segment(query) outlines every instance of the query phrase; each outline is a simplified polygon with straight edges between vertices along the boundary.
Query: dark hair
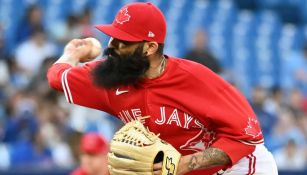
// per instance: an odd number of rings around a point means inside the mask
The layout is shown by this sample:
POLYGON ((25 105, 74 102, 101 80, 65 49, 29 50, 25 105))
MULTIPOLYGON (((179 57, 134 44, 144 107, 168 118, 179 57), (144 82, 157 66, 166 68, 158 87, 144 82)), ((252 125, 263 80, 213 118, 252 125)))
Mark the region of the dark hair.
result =
POLYGON ((37 35, 38 34, 45 34, 45 31, 43 27, 41 26, 35 26, 31 32, 30 35, 33 36, 37 35))
POLYGON ((92 74, 94 84, 101 87, 110 88, 115 88, 124 85, 131 85, 137 87, 140 81, 142 81, 143 77, 145 73, 148 69, 150 65, 149 61, 146 55, 143 54, 143 49, 144 43, 141 43, 132 55, 120 55, 115 52, 114 48, 106 48, 103 55, 108 56, 106 60, 99 64, 93 69, 92 74))
POLYGON ((68 25, 71 26, 76 25, 78 22, 78 18, 77 17, 73 15, 69 15, 66 19, 68 25))
POLYGON ((164 49, 164 44, 159 43, 158 45, 157 54, 159 54, 161 57, 163 55, 164 49))

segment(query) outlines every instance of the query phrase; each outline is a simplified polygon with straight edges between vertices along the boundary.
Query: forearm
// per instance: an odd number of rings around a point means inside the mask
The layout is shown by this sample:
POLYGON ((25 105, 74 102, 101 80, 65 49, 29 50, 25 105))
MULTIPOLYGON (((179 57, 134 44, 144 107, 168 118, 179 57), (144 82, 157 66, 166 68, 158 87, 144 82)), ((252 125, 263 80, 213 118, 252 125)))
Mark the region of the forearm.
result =
POLYGON ((182 158, 179 166, 181 167, 180 170, 179 174, 184 174, 191 171, 199 169, 204 169, 213 167, 217 166, 226 165, 230 163, 231 163, 231 161, 229 157, 225 152, 220 149, 211 147, 201 152, 199 152, 189 155, 183 156, 182 158))
POLYGON ((80 60, 77 52, 74 53, 73 51, 68 52, 66 51, 67 53, 64 52, 62 56, 50 67, 47 74, 47 78, 49 83, 51 87, 57 90, 63 91, 61 81, 62 77, 62 73, 67 69, 72 68, 70 67, 75 67, 79 64, 80 60), (58 63, 60 64, 57 64, 58 63))
POLYGON ((77 59, 72 58, 72 56, 69 56, 64 54, 54 63, 63 63, 71 65, 73 67, 77 66, 79 64, 79 60, 77 59))

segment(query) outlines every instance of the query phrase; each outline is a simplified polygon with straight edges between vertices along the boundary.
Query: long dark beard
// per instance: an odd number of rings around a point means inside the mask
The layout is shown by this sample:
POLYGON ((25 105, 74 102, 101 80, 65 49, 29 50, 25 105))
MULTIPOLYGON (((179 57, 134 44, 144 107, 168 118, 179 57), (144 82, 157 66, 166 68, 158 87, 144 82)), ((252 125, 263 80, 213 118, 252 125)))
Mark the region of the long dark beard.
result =
POLYGON ((113 48, 109 48, 105 49, 104 54, 106 56, 106 60, 101 63, 94 68, 92 72, 93 80, 94 84, 101 87, 108 88, 114 88, 125 85, 130 85, 137 86, 144 77, 145 73, 149 68, 149 61, 146 55, 143 54, 143 44, 140 44, 133 54, 129 55, 121 55, 117 54, 113 48))

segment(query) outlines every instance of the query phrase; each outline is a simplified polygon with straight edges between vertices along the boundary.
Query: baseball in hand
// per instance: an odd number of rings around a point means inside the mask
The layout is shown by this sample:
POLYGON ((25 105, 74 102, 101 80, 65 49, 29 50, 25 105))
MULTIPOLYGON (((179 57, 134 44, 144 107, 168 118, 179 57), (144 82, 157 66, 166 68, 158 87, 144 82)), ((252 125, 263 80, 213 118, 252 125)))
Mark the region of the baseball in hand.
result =
POLYGON ((92 44, 91 52, 90 54, 90 58, 93 58, 91 59, 98 57, 96 56, 100 55, 102 47, 101 46, 100 42, 95 38, 89 37, 90 38, 85 38, 85 40, 87 40, 91 42, 92 44))

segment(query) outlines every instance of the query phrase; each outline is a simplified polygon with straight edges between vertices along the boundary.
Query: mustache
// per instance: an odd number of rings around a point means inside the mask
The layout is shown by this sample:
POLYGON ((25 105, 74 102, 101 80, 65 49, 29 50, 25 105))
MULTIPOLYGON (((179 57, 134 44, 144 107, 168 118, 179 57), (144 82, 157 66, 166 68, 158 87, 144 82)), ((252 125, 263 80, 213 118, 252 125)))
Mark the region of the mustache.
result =
POLYGON ((105 50, 104 48, 103 55, 104 56, 109 57, 107 56, 117 57, 117 58, 121 56, 117 53, 116 52, 114 48, 106 48, 105 50))
POLYGON ((115 66, 119 72, 120 73, 126 74, 127 73, 131 73, 131 75, 133 75, 140 74, 138 75, 144 74, 149 67, 149 62, 147 57, 143 52, 143 48, 144 44, 138 46, 136 50, 131 54, 123 54, 121 55, 116 52, 114 48, 106 48, 104 51, 104 53, 108 54, 106 56, 110 63, 114 63, 113 66, 115 66), (125 71, 129 71, 130 72, 125 72, 125 71))
POLYGON ((107 58, 103 62, 96 66, 92 72, 93 77, 93 81, 96 85, 107 88, 115 88, 124 85, 132 85, 137 86, 142 79, 145 73, 149 67, 149 61, 146 55, 143 54, 143 46, 141 45, 131 54, 123 55, 125 54, 118 54, 114 48, 106 48, 102 54, 107 58))
POLYGON ((139 48, 131 55, 120 55, 116 52, 114 48, 106 48, 104 51, 104 55, 106 58, 106 66, 108 67, 108 71, 112 69, 120 74, 122 73, 123 74, 128 73, 128 72, 123 72, 129 69, 129 73, 136 74, 140 74, 145 73, 147 68, 149 68, 149 63, 143 67, 147 59, 142 56, 142 52, 141 48, 139 48))

